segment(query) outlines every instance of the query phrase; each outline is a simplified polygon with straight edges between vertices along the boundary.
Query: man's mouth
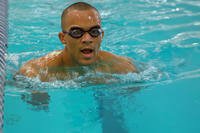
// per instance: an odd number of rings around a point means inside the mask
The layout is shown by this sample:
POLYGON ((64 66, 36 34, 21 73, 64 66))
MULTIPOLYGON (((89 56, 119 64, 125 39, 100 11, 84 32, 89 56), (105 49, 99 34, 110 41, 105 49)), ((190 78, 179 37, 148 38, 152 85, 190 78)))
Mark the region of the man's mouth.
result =
POLYGON ((91 48, 85 48, 81 50, 81 52, 85 58, 91 58, 93 55, 94 50, 91 48))

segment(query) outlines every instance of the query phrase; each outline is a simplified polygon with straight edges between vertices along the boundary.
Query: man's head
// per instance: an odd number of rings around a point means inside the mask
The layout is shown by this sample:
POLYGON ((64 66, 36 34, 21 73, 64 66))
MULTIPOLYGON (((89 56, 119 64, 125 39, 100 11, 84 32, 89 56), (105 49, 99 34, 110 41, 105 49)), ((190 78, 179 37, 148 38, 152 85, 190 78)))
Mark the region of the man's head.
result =
POLYGON ((67 54, 69 55, 70 59, 74 64, 75 65, 89 65, 93 63, 98 59, 98 55, 101 42, 104 34, 102 29, 101 28, 101 21, 99 13, 96 8, 95 8, 88 4, 83 2, 79 2, 74 4, 73 4, 65 9, 62 14, 61 21, 62 32, 59 33, 59 37, 61 41, 65 46, 65 50, 67 50, 67 54))

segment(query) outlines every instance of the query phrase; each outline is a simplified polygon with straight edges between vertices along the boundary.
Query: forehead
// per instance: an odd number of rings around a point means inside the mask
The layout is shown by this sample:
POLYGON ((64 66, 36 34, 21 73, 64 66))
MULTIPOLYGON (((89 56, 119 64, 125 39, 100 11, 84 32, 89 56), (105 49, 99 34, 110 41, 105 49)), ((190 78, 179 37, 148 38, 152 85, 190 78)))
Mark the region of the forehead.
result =
POLYGON ((69 28, 73 26, 78 26, 84 28, 89 28, 93 26, 99 25, 100 27, 101 23, 100 17, 98 13, 98 12, 92 9, 84 10, 77 10, 73 9, 69 11, 68 12, 64 17, 63 20, 63 26, 65 29, 69 28))

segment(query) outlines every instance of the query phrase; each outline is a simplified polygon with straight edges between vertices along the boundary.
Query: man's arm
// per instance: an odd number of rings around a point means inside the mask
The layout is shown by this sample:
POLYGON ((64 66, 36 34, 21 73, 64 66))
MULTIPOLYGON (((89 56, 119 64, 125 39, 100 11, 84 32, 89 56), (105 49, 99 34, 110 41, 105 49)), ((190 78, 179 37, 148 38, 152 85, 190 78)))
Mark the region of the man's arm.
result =
POLYGON ((19 74, 32 78, 37 76, 39 73, 39 68, 38 70, 36 66, 37 62, 34 60, 30 60, 32 61, 29 61, 22 66, 19 71, 19 74))

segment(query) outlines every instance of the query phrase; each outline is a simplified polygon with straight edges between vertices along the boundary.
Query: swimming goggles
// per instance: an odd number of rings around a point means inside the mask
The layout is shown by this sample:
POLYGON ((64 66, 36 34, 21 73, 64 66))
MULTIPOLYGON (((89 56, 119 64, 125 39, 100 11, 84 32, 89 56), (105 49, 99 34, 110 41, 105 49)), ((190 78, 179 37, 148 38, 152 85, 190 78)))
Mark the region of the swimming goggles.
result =
POLYGON ((73 27, 68 31, 63 31, 64 34, 68 34, 69 35, 73 38, 80 38, 86 33, 84 32, 88 32, 92 37, 98 37, 101 33, 102 35, 103 30, 98 26, 94 26, 96 27, 93 27, 86 31, 84 29, 77 27, 73 27))

